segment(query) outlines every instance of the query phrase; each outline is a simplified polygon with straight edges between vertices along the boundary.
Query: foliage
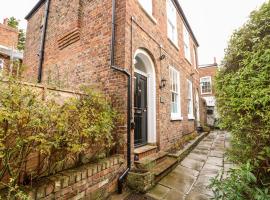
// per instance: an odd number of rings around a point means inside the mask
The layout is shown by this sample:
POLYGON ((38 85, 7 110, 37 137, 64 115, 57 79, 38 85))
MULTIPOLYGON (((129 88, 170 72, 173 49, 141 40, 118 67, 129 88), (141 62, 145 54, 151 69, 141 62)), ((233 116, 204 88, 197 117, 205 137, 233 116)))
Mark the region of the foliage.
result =
POLYGON ((18 41, 18 45, 17 46, 18 50, 24 50, 25 46, 26 36, 25 31, 23 29, 19 29, 18 41))
POLYGON ((112 133, 117 115, 108 103, 104 96, 87 88, 84 88, 85 95, 67 99, 63 104, 56 103, 53 98, 43 101, 39 93, 31 88, 23 85, 18 82, 12 80, 7 84, 0 83, 0 163, 0 178, 2 186, 6 186, 8 179, 14 180, 7 186, 10 188, 17 188, 17 185, 28 184, 34 179, 49 175, 60 171, 92 160, 96 158, 107 154, 115 145, 115 137, 112 133))
POLYGON ((258 180, 254 174, 253 173, 254 170, 250 163, 246 163, 248 164, 244 165, 240 168, 231 169, 229 173, 229 177, 221 181, 219 181, 218 177, 212 180, 212 182, 210 186, 212 189, 214 193, 214 199, 217 200, 224 200, 222 199, 231 200, 255 199, 258 200, 269 200, 270 198, 270 189, 266 187, 260 188, 257 186, 259 185, 258 180))
POLYGON ((10 26, 11 27, 19 30, 18 39, 18 44, 17 46, 18 50, 24 50, 25 46, 26 36, 25 31, 23 29, 19 29, 19 23, 20 21, 14 17, 10 17, 8 20, 8 26, 10 26))
MULTIPOLYGON (((217 94, 217 102, 221 121, 220 126, 230 131, 232 135, 232 147, 229 151, 229 155, 231 160, 240 166, 245 166, 248 160, 251 166, 250 171, 256 178, 256 183, 251 183, 246 179, 242 179, 245 184, 252 189, 270 187, 270 72, 270 6, 270 1, 268 1, 257 11, 252 12, 250 19, 243 27, 233 34, 228 47, 223 63, 224 67, 219 73, 215 83, 217 94)), ((233 183, 234 176, 241 176, 241 171, 236 171, 232 174, 232 178, 223 184, 219 183, 224 186, 218 188, 226 192, 231 188, 226 187, 226 183, 233 183)), ((239 200, 242 194, 243 199, 249 199, 244 192, 239 191, 239 200)))
POLYGON ((18 29, 19 24, 19 20, 14 17, 10 17, 8 20, 8 26, 9 26, 13 28, 18 29))

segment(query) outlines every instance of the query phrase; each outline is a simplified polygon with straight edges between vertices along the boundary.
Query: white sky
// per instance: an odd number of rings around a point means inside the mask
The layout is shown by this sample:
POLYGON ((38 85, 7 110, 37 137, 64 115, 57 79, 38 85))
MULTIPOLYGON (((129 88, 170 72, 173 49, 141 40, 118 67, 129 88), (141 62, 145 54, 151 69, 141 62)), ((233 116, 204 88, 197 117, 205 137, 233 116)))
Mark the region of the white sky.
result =
MULTIPOLYGON (((265 0, 179 0, 186 14, 192 28, 200 45, 199 52, 199 60, 200 64, 207 64, 213 62, 213 57, 217 57, 219 62, 222 58, 229 38, 235 29, 241 26, 247 19, 251 11, 259 7, 265 0)), ((24 18, 29 11, 31 10, 38 0, 0 0, 0 21, 7 17, 13 16, 16 18, 21 20, 21 28, 26 28, 26 22, 24 18)))

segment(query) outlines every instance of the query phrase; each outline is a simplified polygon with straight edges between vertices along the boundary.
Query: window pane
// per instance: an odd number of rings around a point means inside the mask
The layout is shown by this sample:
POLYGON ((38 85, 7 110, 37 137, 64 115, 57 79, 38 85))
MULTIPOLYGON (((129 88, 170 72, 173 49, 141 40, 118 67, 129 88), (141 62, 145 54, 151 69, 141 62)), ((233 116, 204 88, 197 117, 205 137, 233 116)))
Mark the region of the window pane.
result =
POLYGON ((167 23, 168 35, 169 39, 171 39, 176 45, 177 41, 177 20, 176 9, 172 1, 173 0, 167 0, 167 23))
POLYGON ((140 3, 143 7, 148 13, 152 14, 152 0, 139 0, 140 3))
POLYGON ((174 69, 175 68, 170 68, 170 72, 171 86, 171 113, 174 114, 179 114, 180 116, 180 97, 179 90, 180 86, 179 79, 179 72, 174 69))
POLYGON ((211 93, 212 91, 211 78, 209 77, 203 77, 205 78, 201 78, 201 81, 202 93, 211 93))

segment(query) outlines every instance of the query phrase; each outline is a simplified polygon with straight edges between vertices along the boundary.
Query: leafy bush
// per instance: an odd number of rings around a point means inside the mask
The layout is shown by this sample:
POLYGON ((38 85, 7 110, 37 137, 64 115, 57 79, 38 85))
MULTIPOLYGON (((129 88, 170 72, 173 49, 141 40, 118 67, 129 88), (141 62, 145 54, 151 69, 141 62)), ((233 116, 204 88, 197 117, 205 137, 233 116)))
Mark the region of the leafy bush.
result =
POLYGON ((68 99, 62 104, 56 103, 53 99, 44 101, 39 93, 31 88, 23 85, 15 81, 10 81, 8 84, 0 83, 0 159, 1 163, 0 168, 0 178, 3 187, 8 186, 12 192, 19 184, 28 184, 34 179, 55 173, 67 168, 73 167, 92 160, 109 152, 115 146, 115 135, 112 134, 117 115, 108 103, 103 95, 86 88, 83 89, 85 95, 68 99))
POLYGON ((232 135, 232 147, 229 151, 229 156, 232 161, 240 166, 245 166, 249 160, 250 170, 257 182, 251 182, 241 176, 242 170, 234 171, 231 177, 224 183, 220 182, 219 189, 225 193, 231 189, 238 193, 238 199, 258 199, 258 198, 246 196, 244 191, 237 191, 237 187, 234 187, 233 178, 239 178, 248 187, 254 190, 270 187, 270 72, 270 5, 270 1, 267 1, 259 10, 252 13, 249 20, 242 28, 235 32, 231 39, 223 62, 224 68, 220 71, 216 80, 217 102, 221 121, 220 126, 230 131, 232 135), (229 188, 225 184, 231 184, 229 188))
POLYGON ((218 199, 231 200, 255 199, 258 200, 269 200, 270 198, 270 189, 266 187, 260 188, 257 186, 259 185, 258 180, 254 174, 253 175, 254 168, 249 164, 251 163, 246 163, 248 164, 241 166, 243 167, 232 169, 229 173, 229 177, 224 180, 220 181, 219 182, 218 178, 214 179, 210 186, 214 192, 215 198, 213 199, 220 200, 218 199))

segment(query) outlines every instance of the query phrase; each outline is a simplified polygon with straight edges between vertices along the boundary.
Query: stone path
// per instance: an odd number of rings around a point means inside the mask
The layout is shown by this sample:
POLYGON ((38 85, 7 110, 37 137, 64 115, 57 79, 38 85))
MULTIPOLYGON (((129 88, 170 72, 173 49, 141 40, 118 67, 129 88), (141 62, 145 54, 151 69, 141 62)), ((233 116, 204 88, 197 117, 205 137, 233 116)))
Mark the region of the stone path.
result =
POLYGON ((208 200, 213 196, 213 192, 207 187, 210 183, 210 179, 216 177, 223 170, 228 171, 231 165, 224 162, 224 154, 225 150, 229 145, 229 134, 225 132, 221 131, 213 131, 205 138, 201 142, 173 171, 161 180, 157 186, 147 193, 147 196, 151 197, 158 200, 208 200))

